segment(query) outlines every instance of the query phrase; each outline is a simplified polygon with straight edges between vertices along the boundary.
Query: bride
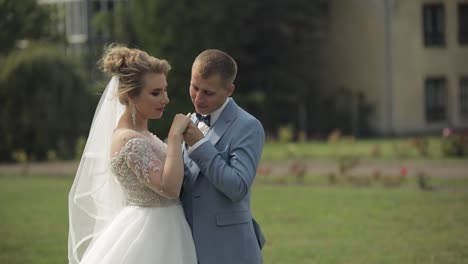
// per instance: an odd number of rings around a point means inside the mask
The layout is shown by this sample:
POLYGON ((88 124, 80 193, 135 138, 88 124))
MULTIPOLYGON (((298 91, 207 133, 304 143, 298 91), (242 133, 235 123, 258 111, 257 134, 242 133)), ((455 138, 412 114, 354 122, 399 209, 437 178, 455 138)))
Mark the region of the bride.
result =
POLYGON ((166 75, 170 69, 169 62, 155 58, 140 50, 117 46, 112 46, 107 49, 100 62, 103 72, 111 73, 112 77, 101 98, 95 114, 88 139, 69 197, 69 243, 68 256, 70 264, 139 263, 191 264, 197 262, 191 231, 185 219, 179 198, 183 177, 182 135, 191 119, 179 113, 175 116, 168 135, 167 145, 156 136, 148 131, 148 119, 158 119, 162 117, 165 107, 168 103, 166 75))

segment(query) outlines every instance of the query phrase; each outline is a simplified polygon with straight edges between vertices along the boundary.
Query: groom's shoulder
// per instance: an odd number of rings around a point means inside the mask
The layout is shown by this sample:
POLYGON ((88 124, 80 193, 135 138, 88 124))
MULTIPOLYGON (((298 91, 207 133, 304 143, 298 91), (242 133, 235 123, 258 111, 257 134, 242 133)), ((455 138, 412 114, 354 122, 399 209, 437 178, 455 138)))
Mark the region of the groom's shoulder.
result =
POLYGON ((233 104, 237 109, 237 121, 251 125, 263 127, 260 121, 254 116, 246 110, 239 105, 237 103, 233 98, 232 100, 233 104))
POLYGON ((263 127, 260 121, 254 116, 248 112, 244 109, 240 107, 239 108, 239 115, 241 118, 239 119, 251 126, 258 126, 263 127))

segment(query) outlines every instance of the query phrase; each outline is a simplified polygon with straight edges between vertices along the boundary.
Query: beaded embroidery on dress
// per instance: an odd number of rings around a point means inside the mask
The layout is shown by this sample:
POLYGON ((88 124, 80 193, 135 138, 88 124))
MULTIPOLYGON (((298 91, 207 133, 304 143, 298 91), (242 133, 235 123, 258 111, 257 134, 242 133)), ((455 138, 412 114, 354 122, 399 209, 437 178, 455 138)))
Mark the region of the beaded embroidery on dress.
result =
POLYGON ((146 207, 163 207, 175 204, 181 201, 168 199, 161 195, 155 192, 144 183, 143 179, 149 182, 149 176, 151 172, 161 172, 161 168, 165 161, 166 153, 166 145, 158 138, 154 136, 154 141, 151 142, 149 139, 137 137, 130 139, 122 148, 111 160, 111 170, 122 186, 125 192, 128 205, 132 205, 146 207))

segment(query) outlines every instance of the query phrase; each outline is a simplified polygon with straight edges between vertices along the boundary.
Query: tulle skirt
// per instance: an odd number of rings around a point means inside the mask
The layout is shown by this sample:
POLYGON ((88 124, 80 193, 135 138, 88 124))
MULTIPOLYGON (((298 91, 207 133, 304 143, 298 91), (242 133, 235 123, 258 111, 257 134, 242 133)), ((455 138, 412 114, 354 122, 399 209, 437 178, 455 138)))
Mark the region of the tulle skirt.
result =
POLYGON ((190 229, 186 221, 182 207, 179 203, 168 207, 156 208, 139 207, 133 206, 125 207, 117 216, 106 230, 100 235, 92 246, 88 249, 80 263, 83 264, 147 264, 197 264, 195 249, 190 229))

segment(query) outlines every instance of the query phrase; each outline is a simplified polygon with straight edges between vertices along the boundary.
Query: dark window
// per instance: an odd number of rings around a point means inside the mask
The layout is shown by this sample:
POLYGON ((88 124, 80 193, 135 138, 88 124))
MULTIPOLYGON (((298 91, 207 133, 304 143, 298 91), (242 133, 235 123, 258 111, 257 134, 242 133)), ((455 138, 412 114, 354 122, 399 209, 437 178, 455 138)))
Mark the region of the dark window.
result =
POLYGON ((459 95, 460 101, 459 100, 460 105, 460 115, 461 119, 468 120, 468 77, 463 77, 460 81, 460 97, 459 95))
POLYGON ((468 4, 466 3, 461 3, 459 4, 458 5, 458 39, 460 44, 468 44, 468 4))
POLYGON ((108 1, 107 4, 107 9, 109 10, 113 10, 114 6, 114 2, 112 1, 108 1))
POLYGON ((447 117, 447 82, 445 78, 430 78, 425 80, 425 109, 426 121, 431 122, 436 122, 445 121, 447 117))
POLYGON ((442 4, 425 4, 423 7, 423 22, 424 42, 425 46, 441 46, 445 45, 445 30, 444 7, 442 4))
POLYGON ((103 1, 101 0, 96 0, 92 1, 93 8, 93 12, 95 12, 113 10, 114 6, 114 0, 103 1))

